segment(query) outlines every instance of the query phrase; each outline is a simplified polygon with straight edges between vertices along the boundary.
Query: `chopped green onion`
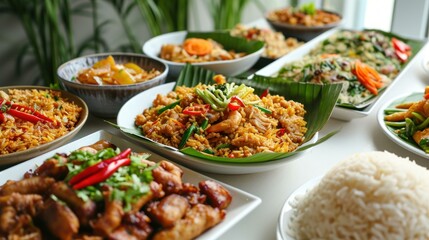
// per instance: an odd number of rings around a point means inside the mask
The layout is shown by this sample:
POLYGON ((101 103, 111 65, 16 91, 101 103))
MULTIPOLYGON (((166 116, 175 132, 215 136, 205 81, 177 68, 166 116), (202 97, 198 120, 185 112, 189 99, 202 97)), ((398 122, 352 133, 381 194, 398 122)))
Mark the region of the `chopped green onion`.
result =
POLYGON ((263 112, 267 114, 272 114, 272 111, 263 107, 262 107, 258 105, 254 105, 255 107, 259 109, 263 112))
POLYGON ((174 102, 159 109, 158 109, 157 113, 160 114, 169 109, 171 109, 178 105, 179 104, 181 100, 180 99, 174 102))
POLYGON ((195 123, 193 124, 189 127, 188 128, 184 133, 180 142, 178 148, 181 149, 183 148, 190 137, 194 132, 195 131, 197 130, 197 127, 195 123))
POLYGON ((222 144, 218 144, 220 145, 216 146, 216 150, 224 148, 228 148, 232 145, 228 143, 224 143, 222 144))

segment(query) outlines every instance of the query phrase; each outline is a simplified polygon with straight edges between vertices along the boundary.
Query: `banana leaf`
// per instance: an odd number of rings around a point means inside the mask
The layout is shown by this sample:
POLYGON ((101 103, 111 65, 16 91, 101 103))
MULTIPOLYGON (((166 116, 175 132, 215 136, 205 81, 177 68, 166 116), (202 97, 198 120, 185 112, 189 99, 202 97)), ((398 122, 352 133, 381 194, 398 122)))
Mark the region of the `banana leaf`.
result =
MULTIPOLYGON (((231 77, 226 79, 228 82, 243 83, 255 89, 255 93, 259 94, 269 87, 270 94, 278 94, 284 96, 288 99, 303 103, 307 112, 305 118, 307 125, 306 142, 310 140, 319 130, 321 130, 329 118, 332 112, 341 89, 341 84, 322 85, 307 83, 287 83, 276 81, 268 77, 256 76, 252 79, 239 79, 231 77)), ((199 158, 218 162, 239 163, 253 163, 270 161, 287 158, 305 150, 315 146, 327 140, 337 132, 335 131, 319 139, 315 143, 302 145, 296 151, 287 153, 269 153, 265 152, 256 154, 249 157, 241 158, 228 158, 215 156, 201 152, 189 147, 180 150, 182 153, 199 158)), ((215 73, 197 66, 187 64, 181 72, 176 82, 175 86, 185 86, 192 87, 201 84, 214 84, 213 77, 215 73)), ((139 129, 127 129, 119 127, 125 132, 146 140, 149 140, 140 133, 139 129)))
POLYGON ((227 50, 233 50, 236 52, 244 52, 248 54, 253 53, 259 50, 264 47, 264 42, 260 41, 250 41, 244 38, 236 37, 231 36, 228 31, 216 31, 214 32, 188 32, 186 38, 196 38, 211 39, 219 43, 227 50))

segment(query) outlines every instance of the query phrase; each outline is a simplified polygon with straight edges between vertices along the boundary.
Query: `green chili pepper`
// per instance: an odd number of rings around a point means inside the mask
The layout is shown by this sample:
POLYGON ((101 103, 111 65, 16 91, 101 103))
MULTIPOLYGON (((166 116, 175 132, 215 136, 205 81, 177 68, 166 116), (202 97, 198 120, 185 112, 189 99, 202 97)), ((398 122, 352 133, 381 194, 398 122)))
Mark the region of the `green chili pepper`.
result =
POLYGON ((258 105, 254 105, 255 107, 259 109, 263 112, 267 114, 272 114, 272 111, 263 107, 262 107, 258 105))
POLYGON ((180 99, 174 102, 159 109, 158 109, 157 113, 160 114, 169 109, 171 109, 178 105, 179 104, 181 100, 180 99))
POLYGON ((181 149, 183 148, 190 137, 197 129, 198 128, 196 124, 193 124, 189 127, 188 128, 184 133, 180 142, 178 148, 181 149))

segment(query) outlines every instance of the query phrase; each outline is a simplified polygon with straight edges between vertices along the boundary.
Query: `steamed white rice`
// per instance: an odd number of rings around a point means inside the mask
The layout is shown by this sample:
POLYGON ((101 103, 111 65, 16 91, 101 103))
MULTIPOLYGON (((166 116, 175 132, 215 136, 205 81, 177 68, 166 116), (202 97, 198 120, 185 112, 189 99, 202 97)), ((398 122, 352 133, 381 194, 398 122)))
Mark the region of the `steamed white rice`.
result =
POLYGON ((369 152, 354 155, 336 165, 325 175, 317 186, 302 196, 293 204, 293 215, 289 227, 292 236, 299 239, 429 239, 429 171, 406 158, 402 158, 387 152, 369 152))

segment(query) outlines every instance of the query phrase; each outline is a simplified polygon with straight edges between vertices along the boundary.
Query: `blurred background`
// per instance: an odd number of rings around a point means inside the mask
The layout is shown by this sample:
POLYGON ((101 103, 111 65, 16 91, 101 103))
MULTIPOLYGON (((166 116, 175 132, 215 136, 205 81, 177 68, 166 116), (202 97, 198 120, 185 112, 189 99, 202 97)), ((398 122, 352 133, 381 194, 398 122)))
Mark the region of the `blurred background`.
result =
POLYGON ((74 0, 0 0, 0 73, 0 86, 19 85, 49 85, 55 82, 56 69, 61 63, 78 56, 98 52, 111 52, 120 51, 141 53, 143 43, 152 37, 162 33, 181 30, 190 30, 195 31, 232 28, 237 23, 248 24, 262 19, 267 11, 286 6, 312 2, 319 8, 337 12, 343 16, 342 27, 352 29, 374 28, 393 32, 405 37, 417 39, 426 39, 428 30, 428 22, 429 0, 413 0, 411 5, 407 0, 303 0, 299 1, 287 0, 74 0))

